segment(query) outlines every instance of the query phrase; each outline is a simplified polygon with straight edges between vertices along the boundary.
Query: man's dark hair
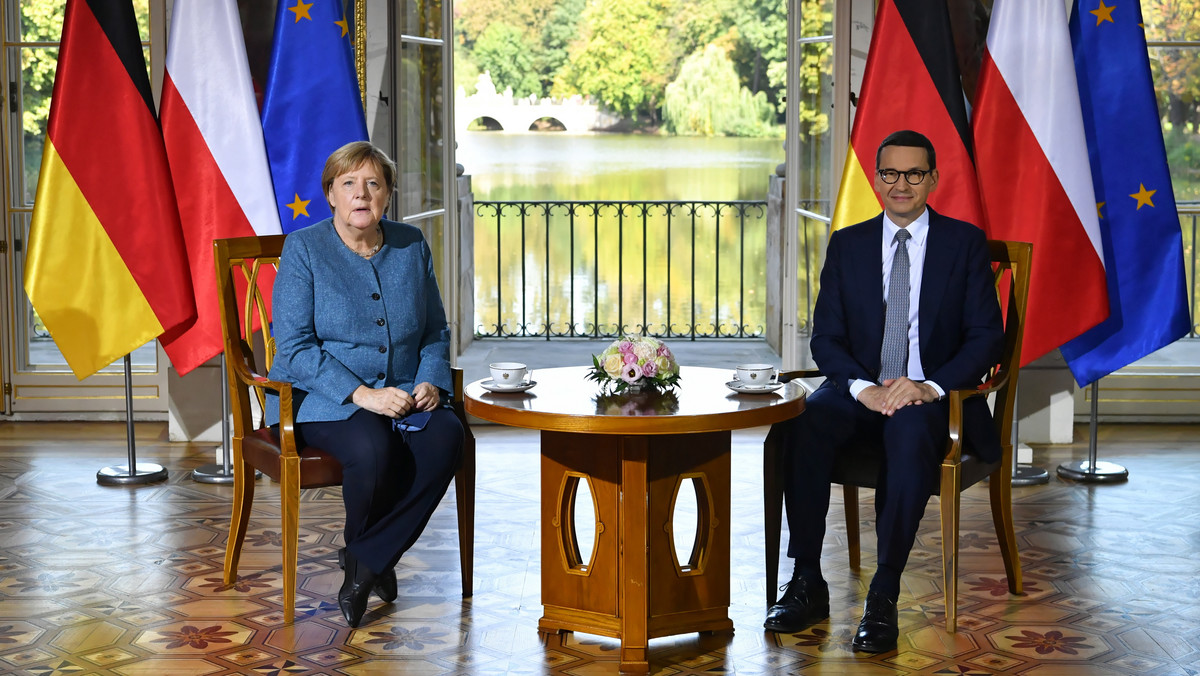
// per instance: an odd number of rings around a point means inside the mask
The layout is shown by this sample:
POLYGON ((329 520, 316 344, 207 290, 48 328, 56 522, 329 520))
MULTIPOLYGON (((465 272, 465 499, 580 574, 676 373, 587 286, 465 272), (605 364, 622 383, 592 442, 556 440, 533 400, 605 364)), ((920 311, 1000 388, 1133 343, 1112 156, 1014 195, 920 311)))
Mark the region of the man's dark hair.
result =
POLYGON ((934 148, 931 142, 926 136, 911 130, 901 130, 889 134, 881 143, 877 150, 876 157, 876 166, 878 170, 883 149, 890 146, 914 147, 926 149, 928 161, 930 171, 936 169, 936 156, 934 148))

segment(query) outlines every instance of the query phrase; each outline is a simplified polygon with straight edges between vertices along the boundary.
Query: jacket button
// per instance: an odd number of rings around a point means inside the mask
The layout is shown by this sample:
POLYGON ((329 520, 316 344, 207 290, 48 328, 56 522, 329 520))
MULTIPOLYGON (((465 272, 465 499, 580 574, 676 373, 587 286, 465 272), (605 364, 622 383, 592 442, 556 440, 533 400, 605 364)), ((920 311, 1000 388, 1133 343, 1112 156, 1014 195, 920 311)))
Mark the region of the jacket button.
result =
POLYGON ((380 354, 381 353, 386 353, 387 351, 387 347, 385 346, 379 346, 378 350, 380 354))
POLYGON ((379 293, 372 293, 371 297, 373 301, 374 300, 379 300, 381 296, 380 295, 379 293))
POLYGON ((386 376, 386 374, 381 372, 377 374, 377 379, 380 380, 384 380, 386 376))
POLYGON ((382 318, 380 318, 376 320, 377 325, 382 326, 386 325, 385 324, 385 320, 382 318))

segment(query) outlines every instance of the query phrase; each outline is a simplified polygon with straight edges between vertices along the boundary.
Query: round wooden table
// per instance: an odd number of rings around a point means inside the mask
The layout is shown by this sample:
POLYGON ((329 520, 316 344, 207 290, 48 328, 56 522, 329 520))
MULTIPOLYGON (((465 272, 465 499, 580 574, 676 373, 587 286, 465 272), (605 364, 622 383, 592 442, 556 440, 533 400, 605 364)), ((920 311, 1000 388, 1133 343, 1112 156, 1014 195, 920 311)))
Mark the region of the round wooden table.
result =
POLYGON ((732 377, 732 370, 684 366, 678 390, 665 394, 602 395, 598 384, 585 379, 589 367, 543 368, 532 373, 536 386, 523 393, 492 393, 476 381, 465 387, 466 411, 478 418, 507 425, 541 430, 542 599, 544 608, 538 631, 549 633, 576 631, 619 638, 621 672, 648 673, 648 639, 689 632, 733 630, 727 613, 730 601, 730 430, 772 424, 798 415, 804 410, 804 387, 790 382, 772 393, 738 394, 724 386, 732 377), (695 490, 697 508, 695 540, 686 561, 676 551, 673 525, 676 499, 686 483, 695 490), (582 560, 575 523, 576 494, 587 489, 595 510, 595 536, 589 560, 582 560))

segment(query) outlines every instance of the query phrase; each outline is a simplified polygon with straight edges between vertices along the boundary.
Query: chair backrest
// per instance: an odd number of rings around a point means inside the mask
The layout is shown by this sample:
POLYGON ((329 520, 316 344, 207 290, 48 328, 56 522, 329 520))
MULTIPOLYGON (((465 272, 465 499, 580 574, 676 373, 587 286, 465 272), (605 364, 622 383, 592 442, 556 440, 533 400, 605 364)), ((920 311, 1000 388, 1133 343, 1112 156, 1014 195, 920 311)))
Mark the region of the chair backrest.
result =
POLYGON ((260 388, 251 388, 244 385, 257 380, 265 380, 274 357, 275 343, 270 331, 270 292, 286 235, 269 235, 214 240, 214 259, 219 300, 219 310, 234 426, 234 435, 239 438, 262 425, 261 419, 255 424, 250 403, 251 391, 256 399, 260 416, 265 404, 265 392, 260 388), (255 345, 262 346, 263 370, 258 369, 255 345))
POLYGON ((989 380, 999 376, 1007 378, 1003 385, 997 390, 992 412, 1002 446, 1007 449, 1011 446, 1011 440, 1015 411, 1016 395, 1028 296, 1032 245, 1028 243, 997 240, 990 240, 989 244, 990 256, 994 269, 996 290, 1004 318, 1005 330, 1004 346, 1001 360, 989 374, 989 380))

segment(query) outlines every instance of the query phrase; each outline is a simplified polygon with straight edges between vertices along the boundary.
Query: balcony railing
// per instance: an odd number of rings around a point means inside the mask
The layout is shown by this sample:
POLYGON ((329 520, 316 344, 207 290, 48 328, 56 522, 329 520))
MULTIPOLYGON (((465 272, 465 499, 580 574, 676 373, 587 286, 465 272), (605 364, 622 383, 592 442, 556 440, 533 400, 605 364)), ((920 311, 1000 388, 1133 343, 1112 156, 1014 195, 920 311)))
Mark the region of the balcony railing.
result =
POLYGON ((484 201, 475 203, 475 336, 482 337, 609 338, 628 333, 687 339, 761 337, 765 327, 766 201, 484 201))

